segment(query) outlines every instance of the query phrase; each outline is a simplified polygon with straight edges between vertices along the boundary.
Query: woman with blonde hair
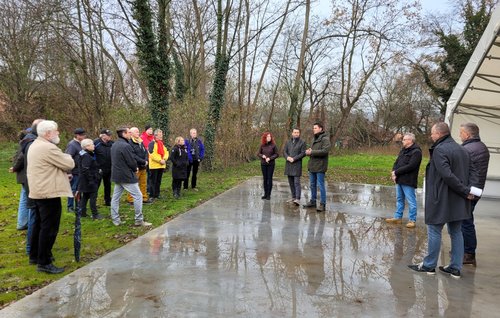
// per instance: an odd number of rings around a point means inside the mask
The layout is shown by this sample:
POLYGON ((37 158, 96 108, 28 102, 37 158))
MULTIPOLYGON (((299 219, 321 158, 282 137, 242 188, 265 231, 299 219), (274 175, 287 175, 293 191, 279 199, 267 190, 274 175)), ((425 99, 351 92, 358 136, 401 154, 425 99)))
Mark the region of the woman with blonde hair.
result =
POLYGON ((160 194, 160 190, 163 173, 166 167, 166 163, 169 157, 169 153, 166 147, 163 142, 163 131, 157 128, 154 132, 154 140, 148 144, 149 160, 149 166, 151 177, 151 181, 150 198, 154 199, 158 199, 160 194))

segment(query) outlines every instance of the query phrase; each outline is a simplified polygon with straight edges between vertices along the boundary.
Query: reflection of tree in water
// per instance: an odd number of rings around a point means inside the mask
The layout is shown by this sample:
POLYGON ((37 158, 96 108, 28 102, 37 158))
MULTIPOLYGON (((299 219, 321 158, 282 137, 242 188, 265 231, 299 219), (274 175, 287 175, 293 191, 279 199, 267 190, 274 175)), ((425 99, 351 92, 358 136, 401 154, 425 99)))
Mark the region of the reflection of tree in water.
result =
POLYGON ((325 222, 325 216, 324 212, 319 214, 312 214, 310 215, 306 241, 304 245, 303 258, 304 259, 303 266, 305 272, 307 276, 307 294, 311 295, 315 294, 323 281, 325 277, 324 262, 324 253, 322 241, 325 222), (319 218, 319 225, 316 231, 316 222, 319 218))

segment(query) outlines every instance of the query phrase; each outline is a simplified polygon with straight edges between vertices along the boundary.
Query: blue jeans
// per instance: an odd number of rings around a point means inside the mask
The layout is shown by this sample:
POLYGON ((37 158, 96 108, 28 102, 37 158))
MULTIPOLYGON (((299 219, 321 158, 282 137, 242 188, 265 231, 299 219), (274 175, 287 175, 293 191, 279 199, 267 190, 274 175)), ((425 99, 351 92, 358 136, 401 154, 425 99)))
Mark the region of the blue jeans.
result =
MULTIPOLYGON (((464 250, 463 235, 462 237, 461 226, 462 221, 455 221, 447 223, 449 233, 451 240, 451 258, 449 266, 454 269, 461 270, 462 266, 464 250)), ((428 234, 428 253, 423 262, 424 267, 433 268, 437 267, 441 244, 441 234, 444 224, 427 224, 428 234)))
POLYGON ((26 242, 26 251, 27 255, 29 255, 31 247, 31 239, 35 222, 35 213, 36 213, 34 209, 29 209, 28 227, 27 231, 26 242))
POLYGON ((317 185, 319 186, 320 192, 320 203, 322 204, 326 204, 326 199, 325 178, 325 173, 321 172, 309 172, 310 183, 311 195, 311 201, 315 202, 317 199, 317 185))
POLYGON ((468 219, 462 221, 462 231, 464 242, 464 252, 470 254, 475 254, 477 243, 476 233, 475 229, 473 212, 478 201, 476 201, 478 200, 472 201, 472 209, 471 213, 472 217, 468 219))
POLYGON ((409 220, 415 222, 417 214, 417 205, 415 192, 415 188, 411 187, 412 186, 396 184, 396 194, 397 200, 396 211, 394 214, 394 218, 400 219, 403 217, 403 213, 405 206, 405 198, 408 202, 409 210, 409 220))
POLYGON ((28 197, 24 186, 23 188, 22 186, 20 194, 18 210, 17 227, 18 230, 26 228, 28 224, 29 210, 27 207, 27 201, 28 197))
POLYGON ((138 183, 115 183, 113 195, 111 201, 111 218, 114 223, 120 222, 119 208, 119 204, 121 196, 124 190, 130 193, 134 200, 135 220, 136 223, 143 221, 143 217, 142 208, 143 204, 142 195, 138 183))
MULTIPOLYGON (((72 190, 73 196, 77 192, 79 179, 79 175, 72 175, 72 179, 70 181, 70 185, 72 190)), ((75 201, 73 197, 68 197, 67 202, 67 206, 68 210, 71 210, 76 211, 77 207, 75 203, 75 201)))

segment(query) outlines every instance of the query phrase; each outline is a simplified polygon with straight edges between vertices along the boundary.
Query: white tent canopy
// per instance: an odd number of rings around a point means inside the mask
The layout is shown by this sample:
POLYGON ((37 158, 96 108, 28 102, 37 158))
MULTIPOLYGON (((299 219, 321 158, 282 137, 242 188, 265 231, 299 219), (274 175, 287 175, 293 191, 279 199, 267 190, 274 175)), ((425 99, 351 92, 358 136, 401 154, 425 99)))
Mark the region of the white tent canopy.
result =
POLYGON ((487 181, 484 191, 484 196, 495 197, 500 197, 500 32, 500 6, 497 6, 493 12, 489 23, 458 82, 448 102, 445 119, 451 128, 452 135, 460 144, 459 133, 460 124, 468 122, 476 123, 480 130, 481 139, 487 146, 490 151, 490 160, 487 181))

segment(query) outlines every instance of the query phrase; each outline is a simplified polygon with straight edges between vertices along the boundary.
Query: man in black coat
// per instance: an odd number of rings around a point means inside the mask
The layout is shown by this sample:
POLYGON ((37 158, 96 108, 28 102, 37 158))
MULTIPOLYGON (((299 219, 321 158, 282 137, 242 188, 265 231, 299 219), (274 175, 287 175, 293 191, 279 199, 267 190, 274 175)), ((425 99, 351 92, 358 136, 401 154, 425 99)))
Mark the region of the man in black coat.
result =
POLYGON ((99 220, 103 218, 98 212, 96 203, 99 180, 100 179, 94 151, 95 146, 91 139, 85 139, 81 141, 82 150, 79 154, 79 159, 78 163, 79 169, 79 178, 78 191, 80 195, 80 199, 78 208, 81 217, 87 217, 87 202, 90 202, 90 206, 92 214, 92 219, 99 220))
POLYGON ((94 140, 95 149, 94 152, 96 159, 97 165, 100 173, 100 177, 98 186, 100 187, 102 181, 104 188, 104 199, 106 207, 111 205, 111 148, 114 142, 111 140, 112 132, 108 129, 102 129, 98 138, 94 140))
POLYGON ((302 175, 302 158, 305 157, 306 145, 304 141, 300 137, 301 132, 299 128, 293 128, 291 139, 287 141, 284 150, 284 156, 286 160, 285 169, 284 175, 287 175, 289 184, 291 190, 292 198, 287 202, 293 203, 298 206, 300 205, 301 191, 301 186, 300 179, 302 175))
POLYGON ((464 249, 461 227, 462 221, 471 217, 471 200, 473 196, 469 185, 475 182, 475 172, 470 160, 469 155, 465 149, 456 143, 450 135, 450 130, 446 123, 441 122, 434 125, 431 130, 431 139, 435 142, 430 149, 430 160, 426 168, 425 195, 425 222, 428 227, 428 251, 422 263, 408 266, 413 270, 430 274, 435 274, 435 269, 438 261, 441 243, 441 233, 443 227, 446 223, 451 240, 451 257, 450 264, 445 266, 439 266, 440 271, 455 278, 460 278, 464 249))
MULTIPOLYGON (((73 194, 74 195, 76 194, 78 187, 79 175, 78 162, 78 158, 79 154, 82 149, 80 144, 82 140, 86 138, 86 131, 82 128, 78 128, 74 130, 74 138, 68 142, 65 152, 66 153, 71 155, 75 163, 75 168, 71 171, 72 177, 70 183, 73 194)), ((67 206, 68 212, 75 212, 76 208, 77 208, 73 197, 68 197, 67 202, 67 206)))
POLYGON ((136 173, 138 171, 137 160, 134 158, 132 146, 129 144, 129 140, 132 136, 128 127, 122 127, 117 130, 117 134, 118 138, 111 148, 111 160, 112 164, 111 173, 111 179, 115 184, 114 190, 111 202, 111 215, 112 221, 115 226, 118 226, 124 223, 120 220, 119 207, 120 198, 124 190, 125 190, 131 194, 134 200, 135 220, 135 226, 151 226, 152 224, 144 221, 142 210, 143 203, 142 200, 142 194, 140 190, 136 173))
POLYGON ((410 228, 414 228, 416 224, 417 210, 417 203, 415 191, 417 187, 419 169, 422 158, 422 153, 420 147, 415 142, 415 135, 411 133, 406 133, 403 137, 402 142, 403 146, 393 166, 391 177, 396 185, 397 207, 393 217, 385 220, 389 223, 401 224, 403 213, 405 206, 405 200, 408 201, 409 209, 409 220, 405 227, 410 228))
MULTIPOLYGON (((472 163, 477 174, 477 183, 471 185, 484 190, 487 175, 490 156, 489 150, 481 140, 479 134, 479 127, 473 123, 465 123, 460 126, 460 137, 462 141, 462 146, 469 152, 472 163)), ((480 197, 476 196, 472 202, 471 218, 462 221, 462 231, 464 242, 464 255, 463 264, 476 266, 476 260, 475 255, 477 244, 476 233, 474 223, 473 211, 480 197)))

